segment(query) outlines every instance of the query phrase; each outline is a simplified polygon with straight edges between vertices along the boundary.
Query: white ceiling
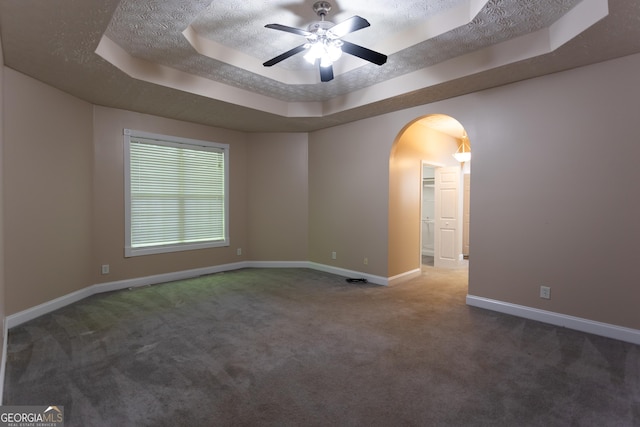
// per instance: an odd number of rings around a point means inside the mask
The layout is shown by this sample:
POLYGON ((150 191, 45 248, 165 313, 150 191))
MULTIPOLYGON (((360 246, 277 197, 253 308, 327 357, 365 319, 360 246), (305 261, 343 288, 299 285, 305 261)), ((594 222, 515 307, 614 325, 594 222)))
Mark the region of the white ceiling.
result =
POLYGON ((311 7, 315 1, 276 0, 267 2, 259 0, 0 0, 0 27, 5 65, 95 104, 116 107, 205 124, 248 131, 306 131, 326 127, 574 67, 640 52, 640 2, 617 0, 436 0, 424 1, 334 0, 328 19, 337 23, 354 15, 363 16, 372 26, 347 35, 344 39, 388 55, 388 62, 381 67, 345 54, 334 66, 335 80, 319 83, 318 71, 296 55, 270 68, 262 67, 263 62, 306 41, 301 36, 265 28, 264 24, 277 23, 304 29, 317 18, 311 7))

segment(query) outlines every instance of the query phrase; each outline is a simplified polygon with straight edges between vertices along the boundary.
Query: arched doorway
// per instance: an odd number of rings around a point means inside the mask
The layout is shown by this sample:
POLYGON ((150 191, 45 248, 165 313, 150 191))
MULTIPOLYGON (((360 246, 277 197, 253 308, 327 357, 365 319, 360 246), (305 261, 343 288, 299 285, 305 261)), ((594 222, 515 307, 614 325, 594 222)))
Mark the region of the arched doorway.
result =
MULTIPOLYGON (((459 172, 460 181, 454 201, 461 200, 454 208, 457 214, 456 221, 460 221, 458 228, 444 238, 451 239, 450 248, 456 258, 462 260, 463 212, 462 208, 464 191, 462 177, 470 172, 469 162, 463 165, 452 156, 458 149, 466 132, 463 127, 455 118, 442 114, 432 114, 415 119, 406 125, 398 134, 391 149, 389 165, 389 278, 403 278, 421 274, 422 270, 422 245, 424 165, 430 165, 437 170, 459 172)), ((436 255, 442 243, 434 243, 436 255)))

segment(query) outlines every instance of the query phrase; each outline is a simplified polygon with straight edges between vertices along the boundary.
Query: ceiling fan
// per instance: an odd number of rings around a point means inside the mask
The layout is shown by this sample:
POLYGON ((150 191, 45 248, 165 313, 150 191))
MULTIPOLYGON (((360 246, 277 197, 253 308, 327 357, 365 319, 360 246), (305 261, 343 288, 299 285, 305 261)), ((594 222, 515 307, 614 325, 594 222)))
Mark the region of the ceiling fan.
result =
POLYGON ((383 65, 387 60, 387 56, 366 48, 340 39, 346 35, 371 25, 367 20, 357 15, 337 24, 324 20, 331 8, 331 4, 326 1, 318 1, 313 4, 313 9, 321 20, 313 22, 309 25, 307 30, 300 29, 279 24, 269 24, 264 27, 291 33, 305 37, 307 42, 277 56, 268 61, 264 62, 263 66, 270 67, 300 52, 307 51, 304 58, 311 63, 319 62, 320 77, 322 82, 328 82, 334 78, 332 65, 344 52, 363 59, 378 65, 383 65))

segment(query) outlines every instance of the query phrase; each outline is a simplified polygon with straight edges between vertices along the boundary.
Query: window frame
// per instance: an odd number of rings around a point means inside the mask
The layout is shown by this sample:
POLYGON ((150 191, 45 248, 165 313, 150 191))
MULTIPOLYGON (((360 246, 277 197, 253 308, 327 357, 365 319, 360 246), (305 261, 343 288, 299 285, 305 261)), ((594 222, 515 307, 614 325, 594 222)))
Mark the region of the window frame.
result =
POLYGON ((124 249, 125 257, 131 257, 154 254, 167 253, 210 248, 230 246, 229 229, 229 145, 208 141, 164 135, 129 129, 124 129, 124 174, 125 242, 124 249), (131 138, 138 138, 156 142, 160 145, 178 147, 189 147, 212 148, 222 151, 224 168, 224 196, 223 200, 224 206, 223 212, 224 230, 224 239, 199 242, 162 244, 153 246, 137 247, 131 247, 131 227, 132 223, 131 212, 131 138))

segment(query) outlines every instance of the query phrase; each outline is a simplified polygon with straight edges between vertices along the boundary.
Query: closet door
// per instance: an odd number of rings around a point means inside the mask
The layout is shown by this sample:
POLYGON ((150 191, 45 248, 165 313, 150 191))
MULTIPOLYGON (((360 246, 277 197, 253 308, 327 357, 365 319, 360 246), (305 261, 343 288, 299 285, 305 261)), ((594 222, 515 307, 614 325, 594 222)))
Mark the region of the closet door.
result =
POLYGON ((434 266, 442 268, 454 268, 458 266, 461 255, 461 211, 460 188, 461 172, 460 167, 444 167, 436 169, 435 174, 435 205, 436 209, 435 220, 435 243, 434 266))

